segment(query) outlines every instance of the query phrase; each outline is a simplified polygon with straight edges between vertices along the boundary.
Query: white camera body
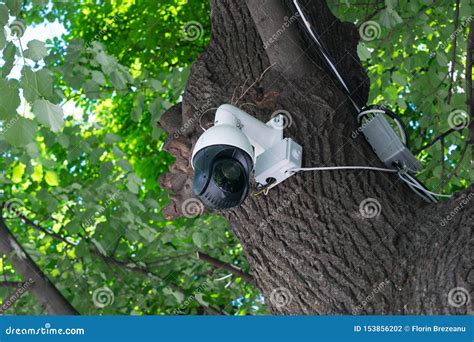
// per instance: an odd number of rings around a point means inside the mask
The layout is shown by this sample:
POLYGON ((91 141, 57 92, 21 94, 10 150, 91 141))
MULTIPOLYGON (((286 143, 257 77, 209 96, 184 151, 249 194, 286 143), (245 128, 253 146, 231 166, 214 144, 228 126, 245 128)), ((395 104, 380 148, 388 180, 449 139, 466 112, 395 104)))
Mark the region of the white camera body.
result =
MULTIPOLYGON (((290 138, 283 138, 283 132, 285 120, 283 115, 277 115, 265 124, 233 105, 225 104, 218 107, 215 117, 214 126, 203 133, 195 145, 192 156, 192 165, 195 169, 196 155, 205 158, 201 152, 207 148, 220 146, 224 148, 233 147, 236 151, 243 152, 249 156, 253 164, 250 171, 254 171, 256 182, 261 186, 265 187, 271 185, 272 187, 280 183, 295 173, 289 170, 300 168, 302 161, 302 147, 290 138)), ((212 167, 212 163, 200 163, 206 167, 212 167)), ((201 192, 200 196, 205 194, 201 192)))

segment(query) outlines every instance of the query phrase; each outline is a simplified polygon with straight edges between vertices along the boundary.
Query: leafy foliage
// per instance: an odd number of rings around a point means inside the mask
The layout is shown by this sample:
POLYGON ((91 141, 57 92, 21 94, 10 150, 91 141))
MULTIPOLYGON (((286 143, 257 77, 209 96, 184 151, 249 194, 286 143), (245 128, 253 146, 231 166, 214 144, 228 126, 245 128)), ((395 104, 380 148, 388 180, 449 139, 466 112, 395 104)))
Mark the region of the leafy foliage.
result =
MULTIPOLYGON (((0 4, 0 47, 2 54, 0 73, 0 202, 19 204, 21 214, 43 230, 36 229, 14 214, 5 213, 8 226, 33 258, 81 314, 195 314, 217 309, 232 314, 266 314, 259 290, 195 258, 197 250, 249 271, 241 247, 222 218, 207 215, 192 219, 166 220, 160 212, 167 202, 167 194, 157 186, 156 178, 174 162, 162 149, 165 136, 155 124, 164 111, 180 100, 191 64, 210 40, 209 3, 183 0, 155 1, 27 1, 8 0, 0 4), (22 38, 25 28, 36 30, 39 24, 58 20, 65 26, 67 34, 51 41, 31 40, 25 43, 22 38), (189 22, 198 22, 203 28, 192 40, 182 30, 189 22), (98 291, 105 289, 114 295, 107 306, 97 302, 98 291), (15 69, 20 71, 15 79, 15 69)), ((462 83, 465 76, 466 50, 461 44, 467 28, 458 34, 453 90, 448 102, 450 53, 453 48, 454 6, 451 2, 433 6, 426 1, 419 0, 400 5, 397 1, 376 1, 368 8, 377 11, 372 17, 381 27, 380 38, 359 45, 359 52, 371 76, 371 102, 389 102, 408 124, 412 149, 418 149, 449 128, 448 114, 456 109, 466 109, 462 83)), ((442 147, 439 142, 418 154, 426 166, 422 177, 432 189, 450 191, 465 187, 470 181, 468 162, 471 148, 465 128, 447 136, 442 147)), ((333 7, 340 17, 361 25, 367 19, 366 6, 355 6, 355 1, 347 0, 333 7)), ((17 314, 43 314, 31 294, 26 294, 8 311, 17 314)), ((6 280, 22 280, 5 257, 0 259, 1 276, 6 280)), ((462 0, 460 10, 462 17, 472 15, 472 1, 462 0)), ((0 288, 0 298, 5 298, 9 290, 0 288)))
POLYGON ((363 5, 359 5, 359 1, 346 0, 337 3, 329 2, 337 16, 343 20, 354 22, 358 27, 362 38, 358 48, 359 55, 369 73, 371 84, 369 103, 384 104, 388 105, 401 117, 408 127, 408 138, 411 151, 418 151, 417 156, 423 163, 424 169, 418 176, 429 188, 437 192, 451 193, 464 188, 472 183, 473 175, 471 166, 472 146, 469 142, 468 124, 470 120, 468 110, 466 95, 466 78, 467 35, 470 21, 474 20, 474 2, 470 0, 459 0, 459 11, 456 15, 456 1, 440 1, 418 0, 412 1, 372 0, 363 5), (443 133, 450 131, 453 127, 457 128, 451 133, 428 148, 420 150, 443 133))

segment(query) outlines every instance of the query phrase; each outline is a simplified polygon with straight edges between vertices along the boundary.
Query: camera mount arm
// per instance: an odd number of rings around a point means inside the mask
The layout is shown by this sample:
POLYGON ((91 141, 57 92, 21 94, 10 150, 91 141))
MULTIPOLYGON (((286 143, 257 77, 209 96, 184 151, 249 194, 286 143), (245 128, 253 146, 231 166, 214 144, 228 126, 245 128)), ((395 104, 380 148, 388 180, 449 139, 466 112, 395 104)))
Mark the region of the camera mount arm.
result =
POLYGON ((269 149, 283 139, 283 118, 277 116, 265 124, 242 110, 232 105, 226 104, 220 106, 217 110, 215 117, 214 125, 230 125, 239 128, 247 137, 255 150, 255 157, 261 155, 264 151, 269 149))
POLYGON ((291 176, 295 173, 290 171, 291 169, 301 167, 302 157, 302 147, 290 138, 283 138, 283 132, 285 119, 283 115, 277 115, 265 124, 242 110, 232 105, 224 104, 219 107, 216 113, 214 125, 228 125, 239 128, 245 135, 254 149, 255 171, 256 182, 263 187, 275 186, 291 176))

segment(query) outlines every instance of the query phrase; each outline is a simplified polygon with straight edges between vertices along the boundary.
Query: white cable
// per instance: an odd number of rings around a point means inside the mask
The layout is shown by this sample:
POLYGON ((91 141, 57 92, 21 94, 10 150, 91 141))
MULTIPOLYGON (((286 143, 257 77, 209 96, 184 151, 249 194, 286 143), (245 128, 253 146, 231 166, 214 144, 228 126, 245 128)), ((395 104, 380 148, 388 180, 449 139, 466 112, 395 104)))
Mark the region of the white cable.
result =
POLYGON ((410 185, 428 194, 439 197, 444 197, 449 198, 453 196, 451 195, 447 195, 435 193, 428 190, 424 188, 412 177, 408 174, 399 174, 400 178, 410 185), (406 176, 410 179, 408 180, 406 179, 402 176, 406 176))
MULTIPOLYGON (((418 190, 417 193, 424 198, 432 202, 436 203, 438 201, 432 196, 445 197, 451 197, 451 195, 445 195, 432 192, 426 189, 414 178, 407 173, 400 173, 400 170, 391 169, 375 167, 365 166, 335 166, 331 167, 318 167, 300 168, 296 168, 288 170, 288 172, 313 171, 341 170, 367 170, 384 172, 397 173, 401 180, 405 182, 412 190, 418 190), (419 193, 421 190, 426 196, 419 193)), ((268 190, 272 188, 271 185, 268 190)))
POLYGON ((294 5, 296 6, 297 10, 301 17, 308 31, 314 40, 317 44, 322 55, 330 67, 342 86, 343 86, 349 96, 349 98, 352 103, 357 111, 360 112, 360 108, 358 106, 350 96, 351 93, 349 89, 344 80, 332 62, 330 58, 326 55, 325 50, 323 46, 313 31, 311 24, 309 22, 305 16, 297 0, 293 0, 294 5))
POLYGON ((289 172, 310 171, 317 171, 336 170, 371 170, 375 171, 388 172, 397 173, 398 171, 399 170, 391 169, 374 167, 366 166, 336 166, 332 167, 318 167, 302 168, 298 168, 290 169, 289 172))

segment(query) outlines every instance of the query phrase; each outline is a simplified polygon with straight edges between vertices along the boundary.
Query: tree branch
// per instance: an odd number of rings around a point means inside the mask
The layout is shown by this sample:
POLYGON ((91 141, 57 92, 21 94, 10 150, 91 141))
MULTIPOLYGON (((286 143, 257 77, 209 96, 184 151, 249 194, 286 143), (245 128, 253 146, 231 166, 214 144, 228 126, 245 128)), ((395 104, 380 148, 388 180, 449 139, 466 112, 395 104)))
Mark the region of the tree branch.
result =
POLYGON ((243 279, 247 282, 253 285, 257 285, 254 279, 250 274, 246 273, 239 268, 233 265, 225 263, 206 254, 198 251, 197 254, 197 258, 206 262, 217 268, 225 270, 229 272, 238 277, 240 277, 243 279))
POLYGON ((3 218, 3 211, 4 205, 0 205, 0 253, 7 255, 15 269, 25 279, 30 279, 35 285, 31 287, 31 291, 35 296, 39 302, 49 314, 56 315, 78 315, 78 313, 70 303, 65 298, 31 258, 19 243, 7 227, 3 218))
POLYGON ((447 131, 436 137, 428 143, 419 149, 415 151, 415 155, 419 154, 420 152, 430 147, 440 140, 443 139, 450 134, 457 131, 456 129, 452 129, 452 128, 447 131))

